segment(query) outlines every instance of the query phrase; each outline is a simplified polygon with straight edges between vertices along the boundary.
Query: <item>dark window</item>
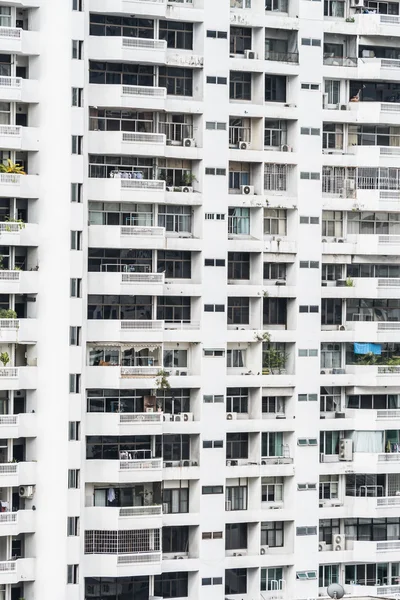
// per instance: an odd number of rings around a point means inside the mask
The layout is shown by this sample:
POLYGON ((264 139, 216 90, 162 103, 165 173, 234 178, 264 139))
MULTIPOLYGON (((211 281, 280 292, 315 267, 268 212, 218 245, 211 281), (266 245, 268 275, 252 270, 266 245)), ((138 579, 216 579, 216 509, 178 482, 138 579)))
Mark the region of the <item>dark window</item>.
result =
POLYGON ((252 76, 252 74, 247 72, 231 71, 230 74, 230 99, 251 100, 252 76))
POLYGON ((250 253, 246 252, 229 252, 228 255, 228 279, 249 280, 250 276, 250 253))
POLYGON ((193 72, 191 69, 175 67, 159 67, 159 86, 167 89, 167 95, 188 96, 192 96, 193 90, 193 72))
POLYGON ((247 594, 247 570, 244 568, 240 569, 225 569, 225 594, 247 594))
POLYGON ((270 102, 286 102, 286 77, 279 75, 265 75, 265 101, 270 102))
POLYGON ((190 323, 191 315, 191 297, 169 296, 157 296, 157 319, 165 321, 169 323, 190 323))
POLYGON ((174 526, 170 527, 162 527, 162 548, 163 554, 170 553, 187 553, 189 550, 189 526, 174 526))
MULTIPOLYGON (((188 572, 176 572, 174 573, 164 573, 160 575, 155 575, 154 580, 154 594, 166 599, 173 598, 180 598, 188 596, 188 572)), ((144 599, 146 597, 136 596, 131 588, 127 588, 127 594, 132 597, 144 599)), ((116 581, 119 583, 119 577, 116 581)), ((148 586, 147 588, 147 597, 148 595, 148 586)))
POLYGON ((110 15, 90 13, 90 35, 97 36, 129 37, 138 38, 143 38, 154 39, 154 21, 151 19, 144 19, 140 18, 110 15))
POLYGON ((252 32, 251 28, 247 28, 241 27, 231 26, 230 31, 230 54, 239 54, 243 55, 245 50, 250 50, 252 45, 252 32))
POLYGON ((228 433, 226 441, 226 459, 244 459, 248 458, 248 433, 240 432, 242 433, 228 433))
MULTIPOLYGON (((110 320, 152 320, 152 300, 151 296, 138 296, 88 295, 88 319, 110 320)), ((158 320, 165 318, 157 316, 158 320)))
POLYGON ((287 321, 287 298, 268 298, 263 298, 263 325, 286 325, 287 321))
POLYGON ((342 300, 335 298, 323 298, 321 301, 321 325, 340 325, 342 322, 342 300))
POLYGON ((154 67, 150 65, 142 65, 130 63, 114 63, 102 61, 89 61, 89 82, 96 84, 132 85, 148 86, 152 87, 154 84, 154 67))
POLYGON ((192 50, 193 46, 193 24, 181 21, 168 21, 160 20, 159 25, 159 39, 167 41, 167 47, 170 48, 192 50))
POLYGON ((249 324, 249 298, 245 297, 239 297, 235 298, 228 298, 228 302, 227 321, 228 324, 249 324))
POLYGON ((225 549, 228 550, 243 549, 247 549, 247 523, 235 523, 231 524, 226 524, 225 533, 225 549))
POLYGON ((261 523, 261 546, 280 547, 284 546, 284 523, 281 521, 276 521, 272 522, 265 522, 261 523))
POLYGON ((172 278, 191 279, 191 253, 187 251, 166 250, 164 251, 158 251, 157 259, 157 272, 165 272, 165 278, 167 279, 172 278))

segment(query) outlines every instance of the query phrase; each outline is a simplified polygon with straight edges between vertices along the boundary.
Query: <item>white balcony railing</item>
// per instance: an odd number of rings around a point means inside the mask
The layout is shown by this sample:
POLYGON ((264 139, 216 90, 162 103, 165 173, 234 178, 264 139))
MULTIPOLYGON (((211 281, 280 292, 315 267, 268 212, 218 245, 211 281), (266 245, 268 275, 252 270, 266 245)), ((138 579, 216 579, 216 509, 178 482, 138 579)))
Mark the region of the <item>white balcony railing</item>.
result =
POLYGON ((378 366, 377 373, 378 376, 393 375, 399 375, 400 373, 400 366, 378 366))
POLYGON ((21 176, 20 174, 12 173, 1 173, 0 176, 0 184, 19 184, 20 182, 21 176))
POLYGON ((0 475, 5 475, 16 474, 18 470, 18 464, 16 463, 3 463, 5 464, 0 464, 0 475))
POLYGON ((7 512, 3 513, 0 513, 0 525, 3 523, 8 523, 6 524, 18 522, 17 521, 17 512, 7 512))
POLYGON ((3 329, 10 329, 15 330, 19 329, 19 320, 17 319, 0 319, 0 330, 3 329))
POLYGON ((377 325, 377 330, 380 331, 399 331, 400 329, 400 321, 398 322, 378 322, 377 325))
POLYGON ((165 233, 165 227, 149 226, 121 226, 120 233, 121 236, 145 236, 160 237, 164 237, 165 233))
POLYGON ((22 227, 21 224, 13 222, 0 222, 0 233, 18 233, 20 232, 22 227))
POLYGON ((399 245, 400 243, 400 235, 379 235, 378 238, 378 244, 383 245, 399 245))
POLYGON ((400 453, 394 453, 396 452, 392 453, 382 453, 378 454, 378 462, 400 462, 400 453))
POLYGON ((162 505, 150 505, 148 506, 122 507, 119 511, 119 518, 129 517, 152 516, 157 516, 162 514, 162 505))
POLYGON ((400 419, 400 410, 377 410, 377 419, 385 419, 383 420, 390 419, 400 419))
POLYGON ((377 542, 376 547, 376 551, 379 552, 385 552, 389 551, 400 550, 400 541, 396 540, 391 540, 389 541, 385 541, 377 542))
POLYGON ((142 552, 134 554, 128 554, 118 555, 117 560, 117 564, 120 565, 148 564, 152 564, 156 563, 161 562, 161 552, 153 552, 142 552))
POLYGON ((400 278, 387 278, 383 279, 378 279, 378 288, 396 288, 400 287, 400 278))
POLYGON ((0 125, 0 136, 9 136, 20 137, 21 135, 21 127, 19 126, 5 125, 0 125))
POLYGON ((158 423, 162 422, 162 416, 163 416, 161 412, 156 412, 150 413, 120 413, 120 424, 133 424, 154 423, 158 423))
POLYGON ((200 322, 196 321, 190 321, 192 322, 184 321, 176 321, 172 322, 165 322, 163 327, 167 330, 196 330, 200 328, 200 322))
POLYGON ((0 426, 8 426, 17 425, 18 423, 18 415, 0 415, 0 426))
POLYGON ((162 469, 162 459, 155 458, 157 459, 133 459, 135 460, 128 459, 120 460, 120 471, 134 471, 146 469, 162 469))
POLYGON ((121 189, 126 189, 148 191, 165 191, 165 181, 157 180, 133 179, 125 178, 121 176, 119 177, 117 175, 113 178, 120 178, 121 180, 121 189))
POLYGON ((394 506, 399 507, 400 505, 400 496, 394 496, 392 497, 378 497, 377 500, 377 507, 392 507, 394 506))
POLYGON ((140 272, 134 273, 130 273, 123 272, 121 275, 121 283, 151 283, 160 284, 164 283, 164 273, 144 273, 140 272))
POLYGON ((18 77, 9 77, 1 76, 0 79, 0 87, 13 88, 20 88, 22 84, 22 79, 18 77))
POLYGON ((127 366, 129 367, 121 367, 120 374, 120 378, 129 377, 156 377, 161 367, 127 366))
POLYGON ((122 96, 147 97, 165 99, 166 97, 166 88, 158 87, 145 86, 129 85, 123 85, 122 88, 122 96))
POLYGON ((166 139, 164 135, 159 133, 145 133, 127 132, 123 132, 122 137, 123 142, 131 143, 152 144, 156 144, 163 145, 166 143, 166 139))
MULTIPOLYGON (((399 113, 400 111, 400 104, 398 103, 381 103, 380 110, 381 112, 394 113, 399 113)), ((400 19, 400 17, 396 17, 394 18, 400 19)), ((382 14, 381 17, 383 16, 382 14)))
POLYGON ((20 39, 22 30, 20 28, 6 27, 0 27, 0 38, 20 39))
POLYGON ((382 24, 386 24, 399 25, 400 23, 400 16, 394 15, 386 15, 381 14, 380 17, 380 23, 382 24))
POLYGON ((18 368, 12 367, 1 367, 0 370, 0 379, 15 378, 19 377, 18 376, 18 368))
POLYGON ((164 326, 164 321, 160 320, 125 320, 120 323, 122 331, 127 330, 154 330, 158 331, 163 330, 164 326))
POLYGON ((166 50, 167 44, 165 40, 159 40, 143 38, 138 38, 122 37, 122 48, 146 49, 151 50, 166 50))
POLYGON ((10 270, 0 270, 0 281, 19 281, 20 279, 20 271, 10 270))
POLYGON ((12 573, 16 572, 17 564, 16 566, 16 561, 10 561, 4 561, 0 562, 0 573, 12 573))

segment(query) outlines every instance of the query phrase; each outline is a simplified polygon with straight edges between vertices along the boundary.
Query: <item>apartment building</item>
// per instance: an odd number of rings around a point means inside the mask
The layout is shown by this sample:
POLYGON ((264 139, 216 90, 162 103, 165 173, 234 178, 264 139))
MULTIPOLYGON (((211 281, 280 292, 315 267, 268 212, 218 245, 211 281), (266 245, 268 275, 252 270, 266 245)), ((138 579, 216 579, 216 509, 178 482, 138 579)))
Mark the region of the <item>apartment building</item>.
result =
POLYGON ((0 215, 0 600, 293 600, 323 597, 330 583, 341 583, 347 595, 399 597, 400 581, 400 2, 381 0, 0 0, 0 215))

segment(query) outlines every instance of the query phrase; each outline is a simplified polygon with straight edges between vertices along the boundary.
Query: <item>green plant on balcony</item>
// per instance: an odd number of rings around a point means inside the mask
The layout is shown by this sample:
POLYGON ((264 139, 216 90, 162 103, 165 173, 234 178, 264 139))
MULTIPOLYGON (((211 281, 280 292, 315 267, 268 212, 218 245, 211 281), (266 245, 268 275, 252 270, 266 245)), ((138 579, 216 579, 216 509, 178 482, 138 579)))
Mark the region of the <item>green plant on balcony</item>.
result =
MULTIPOLYGON (((18 225, 18 229, 22 230, 23 229, 25 228, 25 224, 23 220, 21 219, 15 219, 10 217, 6 217, 5 219, 6 223, 17 223, 18 225)), ((6 225, 6 231, 9 232, 11 231, 11 227, 8 225, 6 225)))
POLYGON ((270 336, 269 332, 265 332, 267 331, 263 332, 255 332, 254 337, 255 341, 260 342, 265 342, 269 343, 270 341, 270 336))
POLYGON ((373 352, 369 352, 359 357, 357 361, 357 364, 362 365, 373 365, 377 364, 378 360, 378 356, 377 355, 372 353, 373 352))
POLYGON ((17 314, 15 310, 9 309, 0 309, 0 319, 15 319, 17 318, 17 314))
POLYGON ((26 173, 24 170, 23 166, 17 163, 15 163, 9 159, 7 159, 7 163, 5 165, 4 163, 0 164, 0 173, 10 173, 22 175, 26 175, 26 173))
POLYGON ((192 172, 186 171, 183 176, 183 179, 184 185, 189 186, 191 186, 195 180, 196 182, 197 180, 195 176, 192 172))
POLYGON ((348 277, 347 278, 345 282, 345 287, 354 287, 354 280, 352 278, 348 277))
POLYGON ((0 361, 3 365, 5 368, 10 361, 10 357, 8 353, 9 352, 2 352, 0 355, 0 361))
POLYGON ((346 22, 353 23, 355 22, 355 18, 353 17, 347 17, 345 20, 346 22))
MULTIPOLYGON (((157 378, 155 382, 156 384, 157 389, 161 390, 170 389, 170 384, 168 380, 169 373, 165 370, 161 370, 157 372, 157 378)), ((1 360, 1 355, 0 358, 1 360)))
POLYGON ((263 366, 262 371, 263 375, 274 374, 281 374, 284 369, 285 371, 288 356, 285 352, 275 348, 269 348, 263 351, 263 366))

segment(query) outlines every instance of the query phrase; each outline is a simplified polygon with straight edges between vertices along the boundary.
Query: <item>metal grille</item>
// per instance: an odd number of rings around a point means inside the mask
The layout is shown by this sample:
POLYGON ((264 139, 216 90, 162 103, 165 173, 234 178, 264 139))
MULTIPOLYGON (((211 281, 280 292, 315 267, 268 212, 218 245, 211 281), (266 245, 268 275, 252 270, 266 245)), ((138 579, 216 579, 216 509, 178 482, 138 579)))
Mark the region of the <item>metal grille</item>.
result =
POLYGON ((160 551, 160 529, 146 529, 144 530, 110 531, 94 530, 85 531, 85 554, 131 554, 155 551, 160 551))

